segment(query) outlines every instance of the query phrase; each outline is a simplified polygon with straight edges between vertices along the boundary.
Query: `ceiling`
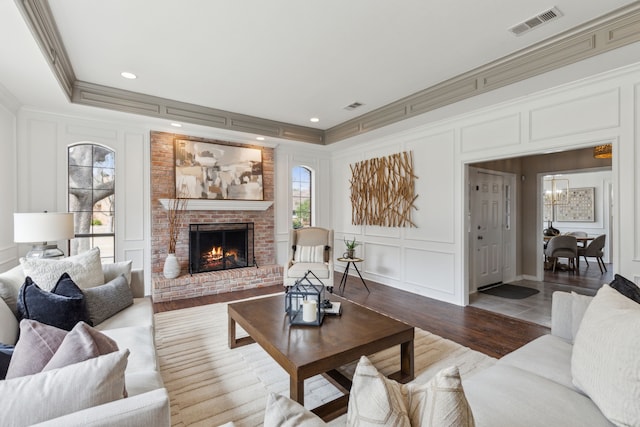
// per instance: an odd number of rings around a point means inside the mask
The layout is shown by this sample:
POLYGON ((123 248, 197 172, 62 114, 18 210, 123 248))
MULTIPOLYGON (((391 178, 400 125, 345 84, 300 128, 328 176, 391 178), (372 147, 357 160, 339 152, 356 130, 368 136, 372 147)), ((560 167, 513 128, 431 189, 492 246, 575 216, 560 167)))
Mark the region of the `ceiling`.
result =
MULTIPOLYGON (((556 0, 553 5, 544 0, 493 0, 489 3, 472 0, 441 1, 411 0, 327 0, 321 1, 275 0, 264 1, 202 0, 179 1, 169 0, 50 0, 49 7, 76 80, 300 126, 325 130, 547 39, 633 2, 626 0, 556 0), (564 15, 519 36, 514 35, 507 29, 554 6, 564 15), (343 108, 354 101, 364 104, 351 112, 343 108), (120 76, 123 71, 135 73, 138 79, 128 80, 120 76), (320 118, 316 124, 309 121, 312 117, 320 118)), ((21 105, 60 110, 74 109, 53 75, 16 4, 5 0, 0 6, 0 32, 3 41, 0 45, 0 83, 21 105)))

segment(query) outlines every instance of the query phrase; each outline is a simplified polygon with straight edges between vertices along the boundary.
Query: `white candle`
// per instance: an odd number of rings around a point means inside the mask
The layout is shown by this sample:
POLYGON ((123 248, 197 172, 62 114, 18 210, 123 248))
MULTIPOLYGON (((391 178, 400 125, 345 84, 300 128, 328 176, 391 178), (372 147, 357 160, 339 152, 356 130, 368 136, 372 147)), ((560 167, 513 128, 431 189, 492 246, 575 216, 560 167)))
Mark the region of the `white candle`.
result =
POLYGON ((303 300, 303 322, 312 322, 317 320, 317 302, 310 300, 303 300))

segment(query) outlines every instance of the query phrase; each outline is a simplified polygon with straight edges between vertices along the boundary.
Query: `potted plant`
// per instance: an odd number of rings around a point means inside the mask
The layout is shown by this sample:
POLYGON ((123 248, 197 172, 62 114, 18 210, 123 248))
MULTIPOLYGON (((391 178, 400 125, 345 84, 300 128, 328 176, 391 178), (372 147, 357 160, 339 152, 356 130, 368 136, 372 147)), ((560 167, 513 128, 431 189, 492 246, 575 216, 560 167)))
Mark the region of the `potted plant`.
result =
POLYGON ((343 256, 348 259, 354 259, 355 257, 355 248, 359 245, 354 236, 353 240, 350 241, 345 238, 344 239, 345 244, 347 250, 343 256))

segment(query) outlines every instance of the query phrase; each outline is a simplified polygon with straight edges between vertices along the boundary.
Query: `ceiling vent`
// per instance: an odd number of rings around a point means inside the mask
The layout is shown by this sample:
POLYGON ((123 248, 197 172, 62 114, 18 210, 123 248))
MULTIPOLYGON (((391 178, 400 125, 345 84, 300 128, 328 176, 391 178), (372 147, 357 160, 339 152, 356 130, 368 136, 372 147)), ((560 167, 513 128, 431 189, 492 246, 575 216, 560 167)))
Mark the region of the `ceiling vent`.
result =
POLYGON ((557 7, 553 7, 521 23, 517 24, 508 30, 517 36, 519 36, 543 24, 556 19, 563 15, 557 7))
POLYGON ((365 104, 358 102, 353 102, 353 103, 348 105, 343 108, 346 110, 351 111, 356 109, 360 107, 365 104))

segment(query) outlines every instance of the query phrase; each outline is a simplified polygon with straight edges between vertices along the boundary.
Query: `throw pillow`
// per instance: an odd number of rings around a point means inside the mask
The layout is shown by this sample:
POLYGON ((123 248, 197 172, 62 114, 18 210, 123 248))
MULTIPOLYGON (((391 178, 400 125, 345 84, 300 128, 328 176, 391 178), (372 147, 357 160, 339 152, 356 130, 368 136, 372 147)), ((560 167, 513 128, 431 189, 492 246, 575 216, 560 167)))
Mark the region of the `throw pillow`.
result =
POLYGON ((125 381, 124 375, 129 350, 121 350, 76 364, 28 376, 0 381, 0 396, 11 396, 11 398, 0 399, 0 414, 2 414, 2 424, 13 426, 34 424, 117 400, 122 398, 125 381), (39 402, 46 402, 46 404, 36 404, 35 398, 39 402))
POLYGON ((302 246, 298 245, 295 250, 294 259, 295 262, 307 262, 320 263, 324 262, 324 245, 308 246, 302 246))
POLYGON ((15 315, 3 301, 0 301, 0 342, 13 345, 17 342, 18 337, 19 323, 15 315))
POLYGON ((104 284, 116 278, 122 274, 124 274, 126 278, 129 285, 131 284, 132 261, 131 260, 127 261, 103 264, 102 267, 104 275, 104 284))
POLYGON ((59 368, 113 352, 118 351, 118 347, 115 341, 83 322, 80 322, 67 334, 53 356, 44 367, 42 371, 46 371, 59 368))
POLYGON ((391 425, 399 427, 411 427, 407 409, 400 384, 380 374, 366 356, 362 356, 357 365, 354 375, 348 403, 347 426, 380 425, 391 425))
POLYGON ((378 425, 444 427, 471 427, 475 425, 471 409, 465 396, 457 366, 440 370, 427 384, 413 384, 401 385, 381 374, 366 357, 362 356, 355 370, 348 407, 347 426, 378 425))
POLYGON ((14 350, 14 346, 4 344, 0 343, 0 380, 4 380, 6 376, 7 372, 14 350))
POLYGON ((614 274, 614 279, 609 286, 637 303, 640 303, 640 288, 633 282, 620 275, 614 274))
POLYGON ((266 406, 263 427, 321 427, 326 425, 323 420, 300 404, 284 396, 273 393, 269 393, 266 406))
POLYGON ((403 387, 408 400, 407 405, 410 421, 412 426, 434 427, 438 426, 461 427, 471 427, 475 426, 473 415, 463 389, 458 367, 450 367, 439 371, 427 384, 408 384, 403 387))
POLYGON ((80 321, 85 321, 90 322, 87 312, 84 299, 82 292, 75 293, 72 289, 73 283, 65 272, 60 279, 61 286, 61 290, 74 296, 59 295, 55 292, 56 284, 53 292, 48 292, 43 290, 28 277, 20 290, 18 302, 18 313, 20 319, 31 319, 69 331, 80 321))
POLYGON ((61 329, 32 320, 25 319, 20 322, 20 338, 16 344, 6 376, 7 379, 14 378, 37 373, 42 371, 42 370, 53 356, 66 336, 67 332, 61 329))
POLYGON ((24 281, 24 274, 21 266, 18 266, 0 274, 0 296, 13 313, 17 317, 17 301, 19 290, 24 281))
POLYGON ((84 290, 88 313, 93 325, 98 325, 111 316, 133 304, 133 296, 125 275, 122 274, 104 285, 84 290))
POLYGON ((60 276, 66 271, 77 285, 83 289, 104 284, 104 276, 100 256, 99 248, 94 248, 90 250, 77 255, 61 259, 29 259, 21 258, 20 261, 24 271, 24 275, 31 277, 33 281, 39 284, 45 290, 51 290, 60 276))
POLYGON ((605 284, 597 293, 586 311, 576 337, 572 352, 571 367, 574 385, 588 395, 606 417, 613 423, 619 426, 636 425, 640 417, 640 360, 640 305, 631 300, 605 284))

